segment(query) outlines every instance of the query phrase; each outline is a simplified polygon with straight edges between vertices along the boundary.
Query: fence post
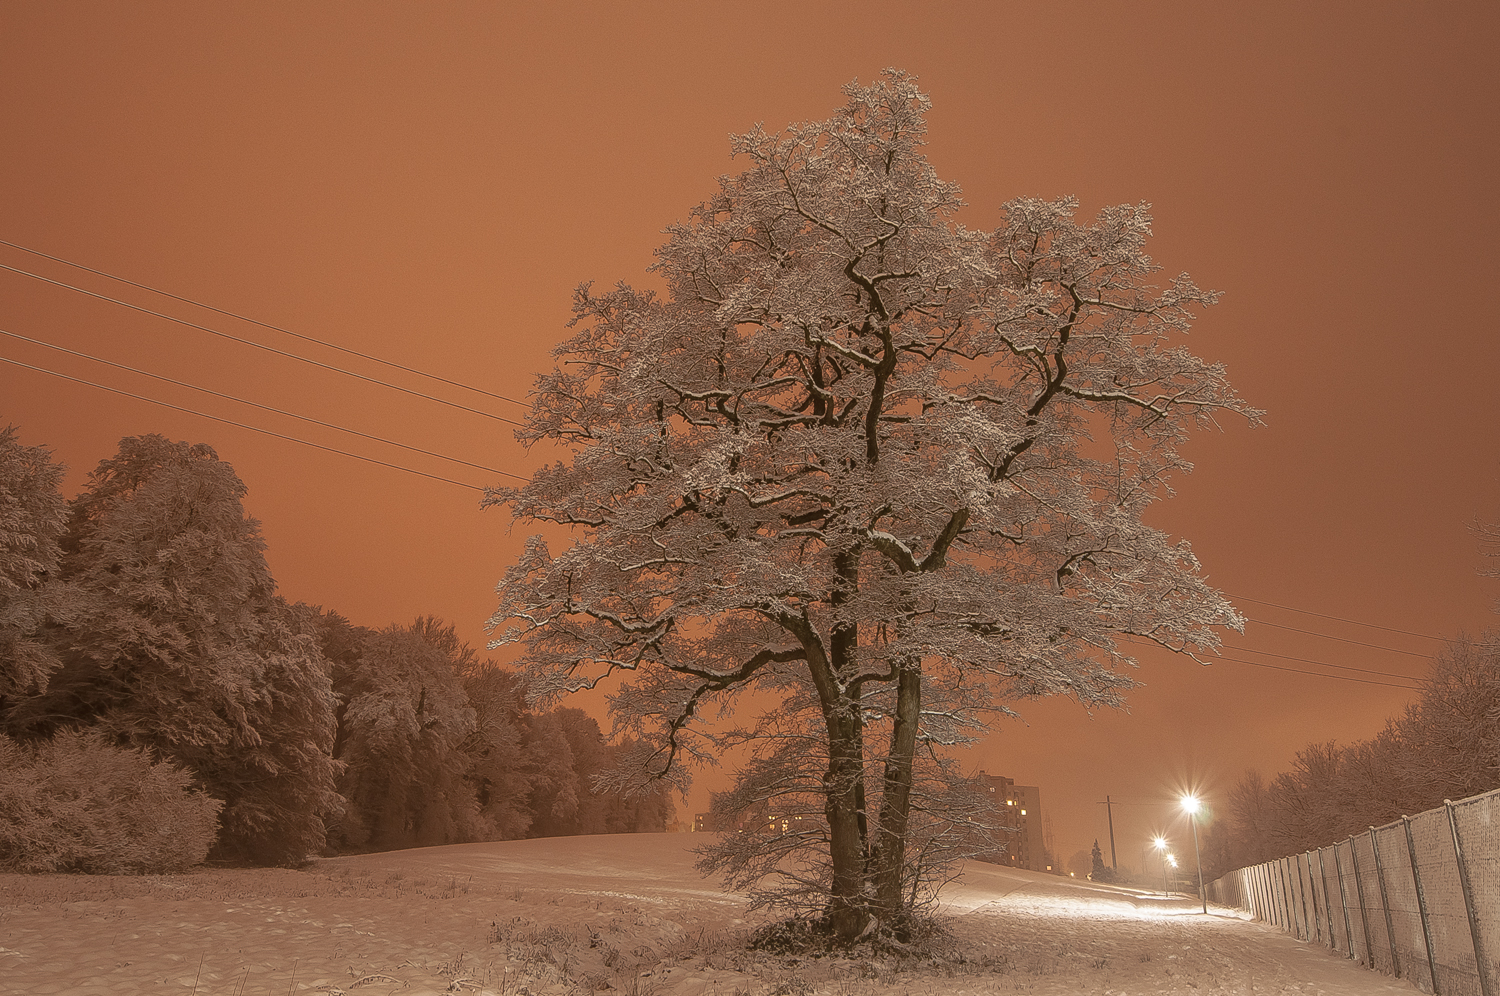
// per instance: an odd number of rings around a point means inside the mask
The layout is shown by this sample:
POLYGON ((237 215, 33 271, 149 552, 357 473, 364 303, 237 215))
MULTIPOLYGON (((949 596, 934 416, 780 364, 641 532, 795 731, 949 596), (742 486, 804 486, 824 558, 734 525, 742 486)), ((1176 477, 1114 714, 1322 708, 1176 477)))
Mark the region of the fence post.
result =
POLYGON ((1351 960, 1356 960, 1355 948, 1347 900, 1347 892, 1345 887, 1343 873, 1337 844, 1333 845, 1337 878, 1345 928, 1345 938, 1349 949, 1348 953, 1351 960))
POLYGON ((1327 926, 1328 945, 1332 950, 1337 951, 1337 940, 1333 926, 1331 906, 1327 884, 1326 868, 1323 858, 1321 846, 1318 850, 1319 876, 1323 890, 1325 919, 1327 926))
MULTIPOLYGON (((1351 852, 1351 859, 1365 942, 1366 961, 1367 967, 1374 969, 1373 944, 1369 924, 1369 907, 1364 893, 1361 874, 1357 857, 1357 847, 1354 836, 1349 837, 1351 852)), ((1491 996, 1487 992, 1484 996, 1491 996)))
POLYGON ((1259 876, 1262 896, 1266 911, 1265 920, 1274 925, 1276 921, 1274 904, 1271 899, 1269 886, 1270 880, 1270 862, 1264 862, 1260 867, 1260 872, 1259 876))
POLYGON ((1402 819, 1408 848, 1409 859, 1417 895, 1420 917, 1427 954, 1431 982, 1434 996, 1441 996, 1440 982, 1436 973, 1435 955, 1423 885, 1418 865, 1410 817, 1403 815, 1402 819))
POLYGON ((1298 856, 1292 855, 1287 860, 1287 900, 1292 906, 1292 935, 1300 941, 1305 941, 1305 930, 1307 930, 1307 920, 1298 915, 1298 900, 1299 894, 1302 890, 1302 876, 1298 873, 1298 880, 1293 883, 1292 874, 1298 866, 1298 856))
POLYGON ((1297 937, 1295 916, 1291 901, 1287 870, 1285 866, 1286 859, 1282 858, 1276 862, 1283 909, 1283 928, 1297 937))
POLYGON ((1277 859, 1272 862, 1273 886, 1276 905, 1280 914, 1279 925, 1283 930, 1287 930, 1286 913, 1288 912, 1285 897, 1285 890, 1284 877, 1281 860, 1277 859))
POLYGON ((1472 891, 1472 886, 1457 824, 1454 804, 1449 800, 1444 800, 1460 879, 1483 996, 1493 996, 1488 960, 1486 959, 1472 891))
POLYGON ((1388 942, 1393 964, 1393 977, 1402 978, 1400 959, 1395 939, 1390 906, 1375 828, 1371 826, 1369 831, 1376 867, 1378 883, 1380 887, 1381 902, 1388 933, 1388 942))
POLYGON ((1256 869, 1256 887, 1262 913, 1261 920, 1270 923, 1274 922, 1274 911, 1270 901, 1269 892, 1267 887, 1269 863, 1262 862, 1256 869))
POLYGON ((1281 908, 1281 867, 1274 861, 1267 861, 1266 866, 1266 879, 1271 885, 1271 909, 1278 913, 1270 920, 1277 926, 1286 931, 1287 919, 1281 908))
POLYGON ((1318 893, 1312 867, 1312 851, 1306 851, 1303 856, 1307 871, 1308 886, 1312 901, 1311 914, 1312 929, 1310 931, 1310 938, 1321 944, 1323 943, 1323 927, 1319 919, 1318 904, 1318 893))
POLYGON ((1297 867, 1299 891, 1301 896, 1301 905, 1305 936, 1304 940, 1312 940, 1313 932, 1312 922, 1309 916, 1307 900, 1308 887, 1304 883, 1303 872, 1306 862, 1304 853, 1293 858, 1297 867))

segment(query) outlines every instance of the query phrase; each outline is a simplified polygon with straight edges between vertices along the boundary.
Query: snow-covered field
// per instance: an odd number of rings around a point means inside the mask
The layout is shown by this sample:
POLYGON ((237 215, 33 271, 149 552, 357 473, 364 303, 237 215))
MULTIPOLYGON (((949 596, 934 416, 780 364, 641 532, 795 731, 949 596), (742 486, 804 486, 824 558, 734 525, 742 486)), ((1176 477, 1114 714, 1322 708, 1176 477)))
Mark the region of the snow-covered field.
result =
POLYGON ((441 847, 321 860, 307 870, 211 870, 161 877, 0 876, 0 993, 136 996, 147 994, 419 994, 458 992, 532 996, 598 991, 623 996, 769 996, 1035 993, 1039 994, 1254 993, 1355 994, 1416 992, 1409 984, 1369 972, 1335 955, 1212 905, 1206 918, 1194 902, 974 863, 944 894, 949 925, 969 961, 918 965, 887 959, 789 959, 747 952, 742 939, 760 920, 746 914, 742 897, 723 894, 693 871, 693 834, 655 834, 544 839, 441 847))

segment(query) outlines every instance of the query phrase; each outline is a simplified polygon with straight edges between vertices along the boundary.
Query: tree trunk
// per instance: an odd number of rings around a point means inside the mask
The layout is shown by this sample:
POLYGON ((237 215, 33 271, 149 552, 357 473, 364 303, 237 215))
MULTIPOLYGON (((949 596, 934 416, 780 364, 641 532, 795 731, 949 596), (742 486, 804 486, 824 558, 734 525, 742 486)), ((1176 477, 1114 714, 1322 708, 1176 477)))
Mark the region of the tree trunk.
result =
POLYGON ((886 761, 874 873, 875 908, 889 923, 903 907, 902 881, 909 822, 916 742, 921 710, 921 678, 920 661, 899 667, 896 708, 890 752, 886 761))
POLYGON ((825 813, 830 829, 830 852, 832 876, 828 913, 833 934, 840 941, 851 941, 863 931, 869 916, 863 891, 866 861, 859 825, 857 791, 863 775, 862 762, 856 737, 857 704, 846 700, 825 708, 829 738, 829 765, 824 777, 825 813))
MULTIPOLYGON (((843 679, 857 668, 858 623, 835 623, 831 634, 828 682, 818 683, 829 736, 829 766, 824 778, 825 812, 830 828, 832 887, 828 912, 835 937, 840 941, 852 941, 866 926, 869 916, 865 887, 868 857, 864 800, 863 740, 858 683, 845 687, 843 679)), ((860 551, 856 548, 842 552, 835 560, 839 583, 829 599, 836 610, 858 592, 860 551)))

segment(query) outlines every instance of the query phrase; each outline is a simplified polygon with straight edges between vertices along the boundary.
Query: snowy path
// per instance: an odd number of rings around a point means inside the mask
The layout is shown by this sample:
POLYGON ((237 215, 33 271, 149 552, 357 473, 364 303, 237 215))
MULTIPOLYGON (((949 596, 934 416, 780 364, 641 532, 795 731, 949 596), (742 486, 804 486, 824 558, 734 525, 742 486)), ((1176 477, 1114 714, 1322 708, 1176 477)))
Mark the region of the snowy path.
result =
POLYGON ((955 932, 974 949, 1006 958, 1018 975, 1033 975, 1032 993, 1297 993, 1335 996, 1418 992, 1409 983, 1373 973, 1326 949, 1304 943, 1272 927, 1250 921, 1237 911, 1211 906, 1205 917, 1197 900, 1079 882, 1035 873, 975 864, 945 894, 945 904, 956 917, 955 932))

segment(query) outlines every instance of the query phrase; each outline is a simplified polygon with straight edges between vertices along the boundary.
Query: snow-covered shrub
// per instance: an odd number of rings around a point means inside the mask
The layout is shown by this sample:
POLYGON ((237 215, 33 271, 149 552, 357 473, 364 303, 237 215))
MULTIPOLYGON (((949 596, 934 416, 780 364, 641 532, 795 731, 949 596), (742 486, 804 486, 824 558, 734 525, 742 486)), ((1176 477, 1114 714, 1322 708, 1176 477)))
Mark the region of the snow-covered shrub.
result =
POLYGON ((114 747, 95 731, 62 730, 51 739, 32 746, 0 735, 0 870, 28 872, 72 871, 107 874, 172 872, 202 863, 215 839, 220 802, 193 788, 190 774, 167 762, 154 761, 147 750, 114 747))

